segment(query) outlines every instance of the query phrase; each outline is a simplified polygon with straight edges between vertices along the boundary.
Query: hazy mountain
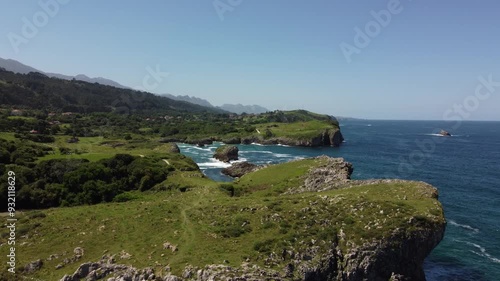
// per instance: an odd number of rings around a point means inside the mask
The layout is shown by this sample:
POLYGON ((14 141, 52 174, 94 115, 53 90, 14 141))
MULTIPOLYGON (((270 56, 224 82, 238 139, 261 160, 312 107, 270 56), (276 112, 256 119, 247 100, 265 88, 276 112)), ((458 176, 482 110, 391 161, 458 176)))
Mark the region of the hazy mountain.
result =
POLYGON ((171 94, 163 94, 160 96, 163 96, 176 100, 184 101, 199 105, 207 107, 214 107, 209 101, 196 97, 193 96, 193 97, 186 95, 180 95, 176 96, 171 94))
POLYGON ((130 89, 124 89, 96 83, 90 83, 82 81, 68 81, 48 76, 38 72, 32 72, 25 74, 15 73, 11 71, 0 70, 0 80, 5 82, 0 84, 0 104, 16 108, 44 109, 50 111, 83 113, 100 112, 110 112, 125 113, 134 112, 142 114, 162 114, 173 115, 189 113, 224 113, 220 108, 206 107, 182 101, 175 100, 150 93, 140 94, 141 100, 136 100, 137 91, 130 89))
POLYGON ((118 83, 112 80, 101 77, 91 78, 85 75, 81 74, 79 74, 75 76, 70 76, 61 74, 53 73, 46 73, 49 77, 53 77, 68 80, 73 80, 71 79, 79 80, 91 83, 98 83, 104 85, 113 86, 119 88, 130 89, 130 87, 125 86, 118 83))
POLYGON ((15 60, 10 59, 6 59, 0 58, 0 67, 4 68, 5 70, 10 71, 17 73, 26 74, 30 72, 37 72, 44 73, 32 67, 23 64, 15 60))
POLYGON ((97 83, 110 86, 127 89, 131 89, 130 88, 122 85, 112 80, 100 77, 92 78, 85 75, 81 74, 74 76, 67 75, 55 73, 48 73, 34 68, 24 64, 18 61, 10 59, 6 59, 0 58, 0 66, 8 71, 12 71, 13 72, 22 74, 26 74, 30 72, 38 72, 44 74, 48 76, 66 80, 71 80, 73 79, 91 83, 97 83))
POLYGON ((244 113, 251 113, 256 114, 268 112, 269 110, 261 106, 257 105, 252 105, 232 104, 224 104, 221 106, 217 106, 220 108, 227 111, 232 112, 239 114, 244 113))
POLYGON ((191 103, 208 107, 214 107, 219 108, 226 111, 239 114, 243 113, 243 112, 251 114, 252 113, 256 114, 268 112, 269 110, 261 106, 257 105, 253 105, 231 104, 224 104, 221 106, 213 106, 209 101, 197 97, 193 97, 186 95, 180 95, 176 96, 171 94, 165 94, 161 95, 172 99, 177 100, 189 102, 191 103))

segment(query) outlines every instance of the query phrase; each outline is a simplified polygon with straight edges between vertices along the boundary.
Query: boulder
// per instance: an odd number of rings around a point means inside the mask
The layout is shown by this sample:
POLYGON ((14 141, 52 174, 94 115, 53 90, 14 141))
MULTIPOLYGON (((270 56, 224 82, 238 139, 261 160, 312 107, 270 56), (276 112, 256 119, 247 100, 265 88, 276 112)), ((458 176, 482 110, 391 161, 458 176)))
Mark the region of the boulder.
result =
POLYGON ((255 171, 259 169, 259 166, 256 165, 248 162, 237 162, 239 163, 235 163, 231 166, 222 170, 221 172, 226 175, 233 177, 241 177, 246 174, 255 171))
POLYGON ((38 260, 30 262, 29 264, 25 265, 24 270, 24 272, 28 273, 32 273, 39 270, 43 265, 43 261, 40 259, 38 259, 38 260))
POLYGON ((238 154, 239 150, 237 146, 231 145, 224 145, 217 148, 213 156, 216 159, 224 162, 228 162, 232 160, 238 160, 238 154))

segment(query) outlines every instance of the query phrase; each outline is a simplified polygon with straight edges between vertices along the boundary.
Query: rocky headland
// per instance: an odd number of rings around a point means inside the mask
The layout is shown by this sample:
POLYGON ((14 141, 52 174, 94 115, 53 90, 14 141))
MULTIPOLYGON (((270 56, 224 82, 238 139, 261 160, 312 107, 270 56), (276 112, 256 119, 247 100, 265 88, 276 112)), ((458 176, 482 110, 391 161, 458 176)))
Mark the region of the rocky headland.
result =
MULTIPOLYGON (((60 281, 93 280, 161 280, 165 281, 252 280, 347 280, 351 281, 424 280, 423 263, 425 258, 443 238, 446 224, 436 189, 426 183, 400 180, 351 180, 352 165, 340 158, 322 156, 312 159, 298 160, 287 163, 258 168, 247 163, 237 163, 255 170, 242 176, 233 184, 244 191, 239 203, 230 204, 231 196, 223 201, 206 199, 210 204, 200 210, 197 223, 206 228, 216 227, 237 217, 246 217, 230 228, 241 229, 237 234, 218 231, 198 234, 216 243, 250 244, 256 255, 244 257, 241 261, 228 260, 200 265, 195 256, 180 268, 168 264, 142 268, 130 265, 120 253, 103 255, 100 260, 83 262, 73 273, 65 275, 60 281), (252 198, 267 189, 276 195, 265 195, 255 202, 252 198), (288 180, 288 184, 281 185, 280 172, 288 180), (296 177, 285 173, 305 171, 296 177), (266 198, 271 204, 262 204, 262 198, 266 198), (262 242, 262 235, 271 235, 262 242), (261 179, 268 174, 274 178, 261 179)), ((173 258, 182 253, 187 244, 179 240, 169 255, 173 258)), ((197 249, 202 252, 210 245, 198 244, 197 249)), ((227 249, 219 251, 239 251, 227 244, 227 249)), ((163 249, 172 249, 172 243, 163 243, 171 246, 163 249)))

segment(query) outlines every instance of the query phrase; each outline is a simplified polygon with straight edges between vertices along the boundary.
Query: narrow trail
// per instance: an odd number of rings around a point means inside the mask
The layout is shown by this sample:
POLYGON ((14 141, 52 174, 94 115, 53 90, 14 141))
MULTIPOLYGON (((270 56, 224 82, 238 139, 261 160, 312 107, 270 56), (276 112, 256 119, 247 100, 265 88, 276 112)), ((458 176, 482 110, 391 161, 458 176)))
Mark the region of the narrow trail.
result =
POLYGON ((194 250, 196 245, 195 242, 196 233, 194 224, 197 222, 192 222, 189 216, 189 211, 198 206, 206 197, 208 190, 205 186, 200 191, 193 191, 197 193, 196 198, 183 208, 180 210, 182 221, 182 228, 183 232, 182 237, 183 244, 182 246, 188 254, 191 250, 194 250))

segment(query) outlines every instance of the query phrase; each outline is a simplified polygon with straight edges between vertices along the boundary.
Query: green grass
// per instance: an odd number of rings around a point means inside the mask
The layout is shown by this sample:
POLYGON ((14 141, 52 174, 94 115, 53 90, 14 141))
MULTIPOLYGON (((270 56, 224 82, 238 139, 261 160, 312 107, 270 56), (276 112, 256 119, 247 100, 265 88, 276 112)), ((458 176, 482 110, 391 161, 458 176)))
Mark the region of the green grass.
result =
MULTIPOLYGON (((271 252, 281 253, 285 249, 301 250, 312 245, 311 239, 328 242, 314 244, 320 246, 320 251, 326 251, 341 229, 346 236, 340 243, 343 250, 366 241, 387 237, 397 228, 405 229, 408 233, 427 227, 445 223, 441 206, 434 196, 434 189, 420 183, 399 183, 362 186, 319 193, 315 192, 287 195, 281 193, 288 188, 301 184, 301 176, 312 166, 319 165, 318 160, 307 159, 269 167, 244 176, 233 186, 241 191, 240 196, 230 197, 226 191, 220 188, 220 184, 205 177, 198 171, 174 171, 162 185, 184 187, 158 192, 138 193, 128 202, 52 209, 42 211, 18 213, 19 225, 28 237, 18 237, 16 251, 20 266, 37 259, 44 259, 43 269, 31 276, 43 280, 58 280, 65 274, 72 273, 82 262, 99 260, 104 253, 116 254, 123 251, 131 254, 131 258, 123 260, 117 256, 117 263, 129 264, 140 268, 148 266, 154 267, 160 274, 165 265, 170 264, 174 274, 180 274, 186 264, 200 267, 209 264, 221 264, 226 259, 231 266, 238 266, 247 259, 261 266, 266 266, 265 260, 271 252), (84 248, 85 254, 82 260, 58 270, 54 269, 65 257, 69 257, 76 246, 84 248), (178 251, 165 250, 162 245, 165 241, 178 246, 178 251), (60 254, 61 258, 49 261, 44 260, 52 254, 60 254), (407 225, 410 218, 418 218, 417 224, 407 225)), ((279 270, 289 261, 285 260, 269 267, 279 270)), ((0 249, 2 257, 6 255, 7 248, 0 249)), ((0 232, 4 238, 6 230, 2 229, 0 232)))
POLYGON ((282 137, 298 139, 310 139, 319 135, 325 130, 333 128, 331 124, 327 122, 318 120, 312 120, 312 121, 289 123, 272 123, 260 124, 256 126, 263 135, 266 129, 268 129, 273 133, 273 137, 282 137))
POLYGON ((8 116, 7 119, 14 120, 16 119, 28 121, 36 121, 37 119, 33 117, 21 116, 8 116))
POLYGON ((129 154, 136 156, 145 156, 158 153, 165 144, 162 144, 154 140, 146 139, 138 140, 112 139, 108 139, 101 137, 80 137, 78 143, 67 143, 69 136, 55 136, 56 140, 54 143, 44 144, 53 148, 54 152, 38 159, 39 161, 62 158, 85 159, 92 161, 96 161, 114 156, 114 155, 122 153, 129 154), (69 149, 72 153, 70 154, 61 154, 59 150, 60 147, 69 149), (119 147, 115 145, 120 144, 119 147))
POLYGON ((14 138, 14 133, 4 132, 0 132, 0 139, 4 139, 10 141, 16 140, 15 136, 14 138))
POLYGON ((312 166, 316 166, 322 163, 313 159, 303 159, 305 160, 294 161, 277 165, 273 165, 268 167, 246 175, 237 180, 237 189, 239 189, 241 193, 246 193, 259 191, 261 193, 267 195, 275 195, 284 192, 287 188, 300 185, 302 180, 301 178, 312 166))

